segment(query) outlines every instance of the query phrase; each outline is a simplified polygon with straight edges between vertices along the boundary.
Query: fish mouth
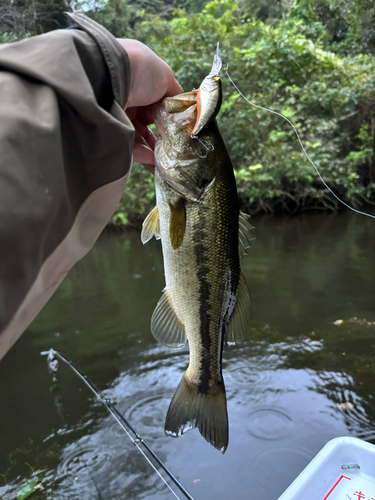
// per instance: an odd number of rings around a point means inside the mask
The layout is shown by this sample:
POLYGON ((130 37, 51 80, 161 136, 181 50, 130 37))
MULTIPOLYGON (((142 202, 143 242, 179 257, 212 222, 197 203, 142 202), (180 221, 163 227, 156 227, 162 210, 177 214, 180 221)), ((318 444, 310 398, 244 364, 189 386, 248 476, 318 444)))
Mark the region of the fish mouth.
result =
POLYGON ((168 139, 168 135, 173 130, 178 133, 182 132, 188 134, 189 136, 196 120, 196 105, 195 101, 180 101, 176 104, 175 98, 165 98, 154 106, 154 121, 158 134, 164 139, 168 139))

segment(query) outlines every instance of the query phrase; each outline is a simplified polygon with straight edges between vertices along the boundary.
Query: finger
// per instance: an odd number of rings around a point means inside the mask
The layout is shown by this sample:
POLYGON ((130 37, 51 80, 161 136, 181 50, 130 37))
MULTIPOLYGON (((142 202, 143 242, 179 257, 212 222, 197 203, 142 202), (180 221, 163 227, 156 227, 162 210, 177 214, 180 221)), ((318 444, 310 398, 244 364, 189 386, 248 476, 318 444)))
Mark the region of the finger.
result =
POLYGON ((155 166, 153 165, 149 165, 145 163, 142 163, 142 164, 150 173, 154 175, 155 166))
POLYGON ((157 138, 156 137, 151 130, 147 127, 147 129, 143 135, 144 140, 145 140, 150 148, 154 151, 157 138))
POLYGON ((133 121, 138 112, 138 108, 134 107, 132 108, 127 108, 125 111, 127 115, 131 122, 132 121, 133 121))
POLYGON ((141 144, 149 148, 153 151, 154 151, 156 142, 156 138, 152 131, 147 127, 141 129, 141 132, 136 126, 135 129, 135 137, 134 142, 137 143, 141 144))
POLYGON ((128 108, 126 110, 127 115, 132 122, 137 118, 138 122, 145 126, 149 125, 149 124, 154 122, 154 110, 153 105, 146 105, 148 106, 143 106, 128 108))
POLYGON ((144 124, 136 118, 133 121, 133 125, 135 129, 136 133, 136 139, 142 137, 151 148, 152 149, 154 149, 155 141, 156 143, 156 138, 150 129, 144 124))
POLYGON ((171 70, 172 75, 168 82, 168 86, 166 91, 164 95, 164 97, 171 97, 180 94, 184 92, 182 87, 177 81, 174 77, 172 72, 171 70))
POLYGON ((135 143, 133 150, 133 158, 134 162, 138 162, 143 164, 151 173, 153 173, 154 167, 154 154, 152 150, 148 147, 143 144, 135 143))

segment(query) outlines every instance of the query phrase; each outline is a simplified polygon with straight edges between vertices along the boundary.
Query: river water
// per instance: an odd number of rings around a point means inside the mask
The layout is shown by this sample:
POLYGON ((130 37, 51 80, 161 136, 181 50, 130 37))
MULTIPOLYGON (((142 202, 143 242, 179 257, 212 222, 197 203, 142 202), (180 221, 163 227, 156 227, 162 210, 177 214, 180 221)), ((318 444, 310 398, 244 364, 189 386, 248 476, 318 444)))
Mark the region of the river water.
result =
POLYGON ((43 487, 31 495, 33 499, 76 500, 169 499, 174 497, 104 408, 67 366, 61 366, 54 383, 40 352, 53 347, 75 363, 114 403, 179 479, 196 500, 244 499, 275 500, 329 439, 339 436, 354 436, 375 443, 375 222, 352 213, 290 217, 252 217, 256 237, 250 255, 243 260, 243 269, 252 296, 254 316, 251 332, 242 344, 225 348, 223 367, 228 400, 230 439, 227 452, 223 455, 204 440, 196 429, 177 439, 164 436, 163 425, 169 402, 188 363, 188 351, 171 351, 155 342, 149 329, 150 318, 164 285, 161 244, 154 240, 142 247, 139 233, 103 234, 93 249, 70 273, 46 307, 0 364, 0 499, 12 499, 34 470, 43 487))

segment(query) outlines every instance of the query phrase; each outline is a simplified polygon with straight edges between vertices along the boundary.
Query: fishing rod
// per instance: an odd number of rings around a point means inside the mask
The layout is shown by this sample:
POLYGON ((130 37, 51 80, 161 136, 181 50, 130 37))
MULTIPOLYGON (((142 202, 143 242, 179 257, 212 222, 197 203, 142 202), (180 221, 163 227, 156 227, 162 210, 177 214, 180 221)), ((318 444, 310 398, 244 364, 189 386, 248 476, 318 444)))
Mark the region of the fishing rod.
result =
POLYGON ((143 446, 181 492, 188 500, 195 500, 176 477, 150 447, 145 440, 135 429, 130 423, 120 412, 114 404, 107 398, 103 394, 94 383, 75 366, 72 361, 67 360, 62 354, 51 348, 50 350, 41 352, 41 355, 47 355, 47 361, 50 372, 54 374, 58 371, 58 360, 62 361, 71 368, 71 369, 85 384, 93 393, 97 398, 107 409, 120 426, 138 449, 160 478, 176 498, 180 500, 180 498, 161 474, 141 447, 143 446))

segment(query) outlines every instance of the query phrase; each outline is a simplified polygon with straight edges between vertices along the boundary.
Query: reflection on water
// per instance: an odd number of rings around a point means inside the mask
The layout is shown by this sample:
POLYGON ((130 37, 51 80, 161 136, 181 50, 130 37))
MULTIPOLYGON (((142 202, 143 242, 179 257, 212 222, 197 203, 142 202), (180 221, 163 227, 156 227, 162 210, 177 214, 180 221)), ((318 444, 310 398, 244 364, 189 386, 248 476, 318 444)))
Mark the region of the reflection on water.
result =
POLYGON ((55 385, 39 352, 53 347, 75 362, 119 408, 197 500, 237 498, 275 500, 326 442, 336 436, 349 435, 375 442, 375 314, 374 261, 375 235, 373 222, 350 214, 291 218, 261 218, 254 220, 257 239, 243 266, 253 299, 254 319, 251 334, 241 345, 227 347, 224 353, 224 369, 230 424, 230 439, 227 453, 223 455, 207 444, 196 429, 176 440, 164 435, 164 421, 170 400, 188 363, 188 350, 177 352, 156 344, 149 330, 150 317, 164 285, 160 243, 154 241, 143 247, 136 232, 123 235, 104 234, 89 255, 72 271, 48 305, 0 365, 0 498, 12 500, 20 486, 32 476, 31 465, 44 488, 31 497, 56 500, 169 499, 173 497, 123 432, 92 395, 66 366, 60 367, 55 385))

